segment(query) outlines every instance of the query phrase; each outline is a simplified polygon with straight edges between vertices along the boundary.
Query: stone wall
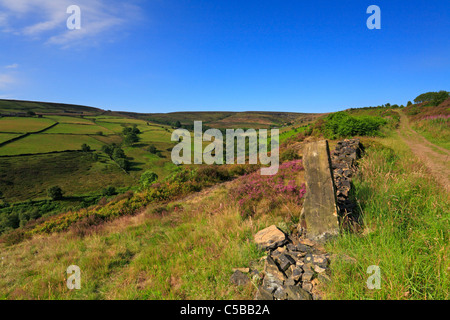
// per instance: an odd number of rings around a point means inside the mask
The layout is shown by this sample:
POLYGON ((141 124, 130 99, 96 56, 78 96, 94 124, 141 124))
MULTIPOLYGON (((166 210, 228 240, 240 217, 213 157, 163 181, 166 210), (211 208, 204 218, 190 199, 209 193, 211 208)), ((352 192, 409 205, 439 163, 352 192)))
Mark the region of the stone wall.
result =
POLYGON ((362 145, 359 139, 347 139, 337 143, 336 147, 331 153, 331 157, 336 193, 337 204, 339 211, 339 217, 346 219, 357 220, 356 210, 356 204, 350 200, 350 195, 352 184, 352 179, 357 172, 357 161, 361 156, 364 150, 362 145))
MULTIPOLYGON (((329 264, 331 258, 320 243, 306 237, 305 234, 287 235, 274 225, 270 227, 260 231, 255 236, 255 241, 260 248, 268 251, 264 264, 264 269, 261 274, 256 270, 247 270, 253 275, 253 279, 259 284, 255 299, 260 300, 317 300, 321 299, 320 289, 321 285, 326 285, 330 280, 329 264)), ((340 218, 354 215, 356 205, 350 201, 351 181, 357 171, 357 161, 362 155, 363 147, 358 139, 340 141, 331 153, 331 166, 336 188, 329 192, 335 192, 340 218)), ((242 279, 247 281, 248 277, 240 271, 236 271, 232 278, 232 282, 241 283, 242 279)))

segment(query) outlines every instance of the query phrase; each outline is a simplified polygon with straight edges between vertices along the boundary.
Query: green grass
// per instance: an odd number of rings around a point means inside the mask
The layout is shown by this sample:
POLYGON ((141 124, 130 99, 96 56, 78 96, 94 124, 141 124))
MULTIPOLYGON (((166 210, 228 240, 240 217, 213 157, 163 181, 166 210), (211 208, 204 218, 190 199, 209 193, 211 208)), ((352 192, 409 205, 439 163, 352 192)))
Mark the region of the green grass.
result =
POLYGON ((0 155, 14 155, 40 153, 44 153, 69 150, 81 150, 81 145, 85 143, 89 145, 93 149, 100 150, 103 143, 89 136, 83 135, 70 135, 70 136, 54 134, 48 134, 42 133, 40 134, 34 134, 6 145, 0 148, 0 155))
POLYGON ((0 190, 10 203, 32 199, 47 198, 46 190, 50 187, 59 184, 67 196, 85 195, 93 192, 97 194, 102 188, 110 185, 118 187, 126 187, 137 182, 132 177, 126 174, 106 156, 101 154, 98 161, 94 162, 89 153, 75 152, 66 152, 68 153, 35 155, 27 156, 2 158, 0 162, 0 190))
POLYGON ((47 134, 79 134, 84 135, 95 134, 101 131, 105 135, 113 134, 115 133, 106 128, 101 126, 95 125, 91 122, 90 124, 83 124, 65 123, 61 123, 50 129, 45 132, 47 134))
POLYGON ((333 281, 326 287, 328 299, 449 299, 450 276, 449 261, 450 247, 449 243, 450 217, 450 207, 447 195, 429 175, 426 169, 411 153, 405 144, 394 136, 387 139, 376 139, 375 147, 370 147, 360 165, 361 174, 355 181, 355 196, 363 213, 365 227, 363 234, 345 233, 327 245, 328 250, 339 256, 349 256, 355 260, 335 258, 331 266, 333 281), (370 275, 365 272, 370 265, 378 265, 381 269, 381 289, 369 290, 365 284, 370 275))
POLYGON ((113 123, 102 121, 96 121, 96 124, 106 129, 120 134, 125 126, 124 124, 117 123, 113 123))
POLYGON ((429 141, 435 144, 448 150, 450 150, 450 118, 445 119, 423 120, 417 121, 412 123, 412 128, 425 137, 429 141))
POLYGON ((10 248, 2 253, 2 276, 0 280, 0 298, 11 299, 212 299, 252 299, 255 292, 255 286, 251 284, 242 288, 230 285, 229 279, 233 272, 231 268, 248 266, 251 262, 261 270, 262 266, 258 261, 265 254, 258 250, 252 239, 255 232, 271 224, 283 224, 283 219, 268 215, 257 220, 242 220, 237 208, 227 200, 227 191, 223 188, 219 188, 206 197, 201 196, 183 203, 180 209, 175 210, 174 204, 167 207, 169 214, 162 216, 154 213, 152 206, 147 211, 134 217, 124 217, 105 225, 98 231, 84 237, 77 236, 73 231, 47 237, 38 237, 10 248), (82 274, 81 289, 70 291, 65 287, 66 268, 71 264, 79 265, 82 274))
POLYGON ((65 123, 74 124, 83 124, 90 125, 94 124, 92 120, 90 119, 83 118, 79 117, 67 116, 60 116, 53 115, 49 116, 45 116, 45 118, 51 119, 61 124, 65 123))
POLYGON ((36 132, 44 129, 54 124, 56 122, 50 119, 41 118, 11 117, 4 117, 0 119, 0 132, 11 133, 25 133, 36 132))
POLYGON ((10 140, 17 137, 21 136, 23 134, 14 134, 0 133, 0 143, 2 143, 10 140))

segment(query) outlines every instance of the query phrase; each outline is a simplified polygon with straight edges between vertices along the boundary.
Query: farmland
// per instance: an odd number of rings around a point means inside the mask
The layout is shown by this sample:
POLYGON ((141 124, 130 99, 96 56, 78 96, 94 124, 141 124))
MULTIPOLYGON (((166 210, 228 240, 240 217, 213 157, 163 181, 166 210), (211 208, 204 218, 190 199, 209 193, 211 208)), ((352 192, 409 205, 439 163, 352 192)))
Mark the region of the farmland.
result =
POLYGON ((112 186, 119 188, 133 189, 144 170, 153 170, 161 179, 167 176, 174 170, 175 166, 170 160, 170 150, 176 144, 170 140, 174 122, 179 121, 188 127, 193 125, 193 121, 203 121, 204 127, 231 128, 267 128, 281 125, 280 132, 290 131, 289 135, 295 134, 291 126, 314 119, 317 115, 289 113, 254 112, 186 112, 166 114, 143 114, 107 111, 90 107, 39 102, 4 100, 0 100, 0 114, 28 114, 28 116, 0 116, 0 143, 16 139, 0 147, 0 190, 8 201, 21 201, 46 198, 46 189, 53 185, 60 185, 67 196, 85 195, 98 192, 101 187, 112 186), (130 164, 130 169, 125 172, 109 157, 101 151, 105 145, 120 144, 130 164), (123 128, 134 126, 139 130, 138 141, 129 145, 124 145, 123 128), (83 144, 89 145, 90 151, 86 154, 80 151, 83 144), (148 152, 149 147, 155 148, 156 153, 148 152), (287 122, 290 126, 283 126, 287 122))
POLYGON ((57 122, 50 119, 40 118, 34 118, 6 117, 0 119, 0 132, 5 133, 30 133, 40 131, 51 126, 57 122))

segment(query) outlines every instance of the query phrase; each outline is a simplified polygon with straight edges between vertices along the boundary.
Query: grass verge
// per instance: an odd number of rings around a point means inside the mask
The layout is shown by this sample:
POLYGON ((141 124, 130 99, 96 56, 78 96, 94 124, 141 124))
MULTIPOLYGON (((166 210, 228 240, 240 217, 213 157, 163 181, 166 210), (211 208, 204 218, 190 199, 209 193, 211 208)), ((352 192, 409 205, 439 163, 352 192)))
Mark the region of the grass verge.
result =
POLYGON ((372 140, 372 146, 368 148, 366 156, 361 160, 359 177, 354 181, 356 198, 363 214, 364 230, 361 234, 344 233, 328 245, 327 249, 335 255, 330 269, 333 274, 333 280, 326 288, 326 298, 331 299, 449 299, 450 277, 449 253, 450 207, 447 193, 441 189, 428 173, 426 169, 411 153, 407 146, 395 135, 390 138, 372 140), (381 289, 368 290, 367 281, 371 274, 366 273, 370 265, 379 266, 381 271, 381 289))

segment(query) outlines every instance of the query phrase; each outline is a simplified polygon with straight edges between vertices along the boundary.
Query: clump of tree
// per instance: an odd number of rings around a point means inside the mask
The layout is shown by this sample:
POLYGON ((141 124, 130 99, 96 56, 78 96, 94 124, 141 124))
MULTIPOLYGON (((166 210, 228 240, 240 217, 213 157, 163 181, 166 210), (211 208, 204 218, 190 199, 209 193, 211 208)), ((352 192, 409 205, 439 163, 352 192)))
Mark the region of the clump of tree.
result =
POLYGON ((141 132, 137 126, 136 124, 131 127, 125 127, 122 132, 122 133, 124 137, 124 143, 127 145, 131 145, 134 143, 139 141, 138 133, 139 135, 141 132))
POLYGON ((416 97, 414 100, 415 103, 422 103, 427 102, 433 106, 437 106, 444 101, 450 97, 450 92, 449 92, 442 90, 438 92, 430 92, 424 93, 416 97))
POLYGON ((91 151, 91 147, 90 146, 86 144, 82 144, 81 149, 83 152, 89 152, 91 151))
POLYGON ((150 145, 147 149, 147 150, 149 153, 157 155, 159 157, 163 157, 161 151, 158 150, 154 145, 150 145))
POLYGON ((130 169, 130 163, 127 159, 125 153, 121 147, 115 144, 111 144, 113 145, 105 145, 102 147, 102 151, 104 152, 124 170, 127 171, 130 169))
POLYGON ((47 195, 53 200, 59 200, 63 199, 63 192, 61 188, 62 187, 57 186, 53 186, 47 189, 47 195))

